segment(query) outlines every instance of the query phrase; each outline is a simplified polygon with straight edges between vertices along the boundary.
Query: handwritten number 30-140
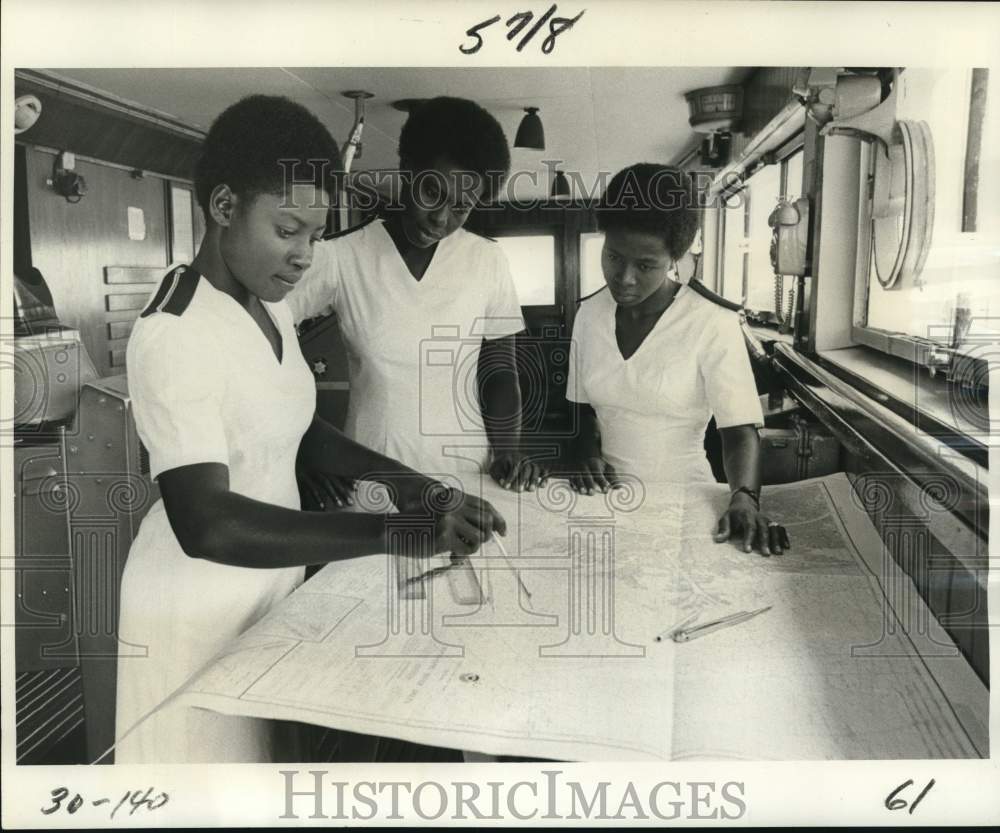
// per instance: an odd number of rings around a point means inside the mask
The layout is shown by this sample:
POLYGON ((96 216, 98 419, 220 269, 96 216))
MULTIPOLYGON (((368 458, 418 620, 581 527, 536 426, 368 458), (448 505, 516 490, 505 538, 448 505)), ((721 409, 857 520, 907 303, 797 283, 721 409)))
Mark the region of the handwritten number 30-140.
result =
MULTIPOLYGON (((126 792, 111 811, 110 818, 114 818, 115 814, 128 802, 130 806, 129 813, 130 817, 138 809, 142 807, 151 811, 163 806, 168 802, 169 796, 164 792, 154 795, 154 788, 150 787, 144 792, 137 790, 126 792)), ((50 791, 50 806, 41 808, 41 814, 50 815, 64 807, 63 803, 70 795, 70 791, 65 786, 50 791)), ((65 810, 70 814, 74 814, 88 802, 78 793, 65 805, 65 810)), ((93 806, 110 805, 111 799, 104 797, 89 802, 93 806)))
MULTIPOLYGON (((542 54, 550 54, 554 48, 556 37, 573 26, 584 15, 585 9, 572 18, 554 17, 558 5, 554 4, 531 27, 517 45, 516 49, 520 52, 547 22, 549 23, 549 34, 543 41, 541 47, 542 54)), ((461 52, 468 55, 474 54, 480 50, 484 42, 479 32, 501 20, 501 15, 497 15, 473 26, 466 31, 467 36, 475 39, 474 43, 458 46, 461 52)), ((505 23, 509 31, 506 36, 508 41, 512 41, 530 24, 534 17, 533 12, 525 11, 511 16, 505 23)))

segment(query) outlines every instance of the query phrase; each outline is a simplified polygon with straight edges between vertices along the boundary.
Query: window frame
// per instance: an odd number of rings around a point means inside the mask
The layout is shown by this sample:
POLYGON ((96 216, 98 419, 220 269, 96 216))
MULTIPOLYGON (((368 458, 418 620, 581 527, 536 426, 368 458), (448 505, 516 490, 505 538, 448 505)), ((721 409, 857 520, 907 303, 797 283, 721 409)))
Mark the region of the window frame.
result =
POLYGON ((196 198, 193 185, 177 181, 165 181, 167 230, 168 262, 172 264, 183 263, 190 263, 196 254, 203 235, 198 228, 196 198), (183 222, 190 226, 191 249, 189 257, 182 257, 183 253, 179 251, 178 225, 183 222), (186 217, 182 217, 178 215, 174 197, 174 192, 187 194, 186 217))
MULTIPOLYGON (((926 434, 988 471, 988 445, 981 440, 987 430, 976 425, 984 416, 988 424, 988 364, 983 360, 974 358, 965 365, 965 375, 981 383, 970 396, 962 391, 962 383, 936 371, 941 367, 941 342, 870 326, 867 321, 872 274, 869 267, 871 258, 870 197, 867 185, 871 151, 860 138, 850 140, 858 144, 854 183, 842 182, 826 168, 827 139, 813 130, 806 140, 814 142, 804 158, 802 195, 809 195, 812 212, 808 254, 813 265, 799 286, 799 315, 796 321, 795 350, 857 391, 906 420, 916 430, 926 434), (845 289, 850 308, 850 319, 844 322, 847 334, 846 343, 817 347, 819 321, 829 330, 837 316, 838 292, 822 286, 824 280, 836 281, 840 277, 835 270, 825 276, 817 261, 824 231, 823 202, 839 202, 844 206, 843 192, 858 187, 856 204, 849 210, 853 211, 853 241, 843 233, 844 217, 825 219, 836 227, 831 239, 841 235, 841 246, 854 246, 853 268, 849 270, 850 280, 845 289), (968 419, 956 410, 956 400, 969 397, 976 400, 974 419, 968 419), (986 405, 979 398, 985 390, 986 405)), ((821 341, 830 340, 827 332, 821 341)))
MULTIPOLYGON (((871 267, 872 245, 871 220, 871 197, 866 184, 870 185, 872 161, 870 144, 863 142, 861 148, 861 159, 858 176, 863 179, 858 208, 857 229, 857 254, 854 281, 854 314, 851 326, 853 343, 899 358, 929 370, 939 367, 942 343, 928 338, 868 325, 869 299, 872 283, 871 267)), ((977 113, 976 90, 979 70, 973 67, 967 129, 972 132, 977 113)), ((970 168, 967 159, 963 168, 963 196, 968 201, 970 168)), ((977 375, 985 381, 988 390, 988 368, 978 359, 971 360, 983 365, 977 375)), ((976 229, 966 229, 966 219, 963 215, 962 234, 976 229)), ((974 175, 978 180, 978 167, 974 175)), ((978 117, 982 116, 981 108, 978 117)))

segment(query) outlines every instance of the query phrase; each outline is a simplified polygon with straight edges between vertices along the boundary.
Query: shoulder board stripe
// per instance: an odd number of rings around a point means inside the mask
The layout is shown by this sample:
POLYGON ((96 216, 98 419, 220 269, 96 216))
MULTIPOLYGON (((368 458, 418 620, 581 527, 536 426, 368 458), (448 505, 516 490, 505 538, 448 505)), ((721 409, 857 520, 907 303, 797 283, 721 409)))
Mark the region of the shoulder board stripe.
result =
POLYGON ((192 269, 188 268, 183 271, 180 276, 174 290, 162 305, 161 311, 180 316, 187 308, 194 295, 201 275, 192 269))
POLYGON ((701 296, 714 303, 725 308, 738 312, 742 310, 741 305, 724 298, 710 290, 699 281, 692 279, 688 282, 688 286, 701 296))
POLYGON ((172 291, 177 282, 179 270, 175 269, 169 272, 165 275, 151 301, 140 315, 140 317, 146 317, 159 309, 160 306, 172 291))
POLYGON ((607 286, 605 285, 599 289, 587 295, 580 298, 576 301, 577 305, 593 297, 599 293, 606 290, 607 286))
POLYGON ((358 225, 336 232, 332 232, 323 236, 324 241, 340 238, 360 230, 371 224, 373 222, 378 219, 378 214, 373 214, 358 225))
POLYGON ((156 312, 165 312, 179 316, 185 311, 193 296, 201 276, 198 272, 188 267, 178 267, 165 277, 152 301, 142 313, 140 317, 146 317, 156 312))

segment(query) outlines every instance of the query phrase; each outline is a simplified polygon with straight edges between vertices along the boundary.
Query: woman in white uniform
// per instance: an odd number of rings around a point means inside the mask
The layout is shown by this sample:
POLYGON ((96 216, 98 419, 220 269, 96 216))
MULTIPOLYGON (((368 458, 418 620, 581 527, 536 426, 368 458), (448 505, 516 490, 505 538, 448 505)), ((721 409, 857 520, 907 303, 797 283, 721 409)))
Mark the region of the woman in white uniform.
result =
POLYGON ((118 658, 117 762, 266 762, 281 756, 269 721, 224 716, 163 702, 232 639, 303 581, 303 566, 384 551, 394 543, 386 537, 386 515, 302 513, 295 475, 295 458, 300 450, 328 470, 348 476, 374 470, 397 496, 397 504, 428 532, 425 551, 470 553, 504 523, 488 504, 462 496, 444 513, 428 516, 419 496, 433 481, 359 445, 315 418, 315 381, 300 352, 290 312, 283 299, 310 265, 314 243, 324 232, 329 202, 328 177, 339 164, 337 149, 326 129, 304 108, 284 98, 252 96, 226 109, 209 130, 196 171, 196 194, 206 216, 206 236, 192 264, 171 270, 134 327, 127 350, 130 387, 138 430, 163 498, 145 516, 126 563, 121 591, 120 639, 130 647, 118 658), (286 186, 283 166, 297 162, 295 186, 286 186))
POLYGON ((789 546, 786 533, 759 512, 760 446, 757 429, 764 421, 737 312, 699 285, 678 283, 675 264, 690 248, 698 227, 696 198, 690 178, 677 168, 638 163, 613 176, 597 207, 597 222, 605 237, 601 264, 607 286, 582 302, 574 322, 567 395, 576 408, 579 431, 572 486, 588 493, 612 487, 623 472, 646 481, 715 482, 703 446, 706 425, 714 414, 722 439, 725 472, 733 497, 716 530, 717 542, 738 534, 747 553, 756 545, 765 556, 789 546))
MULTIPOLYGON (((399 150, 403 182, 400 202, 388 206, 386 219, 376 219, 317 244, 313 266, 288 300, 297 322, 335 311, 348 352, 351 392, 345 432, 354 439, 426 473, 475 473, 486 468, 502 486, 516 490, 532 489, 545 479, 545 469, 525 456, 519 444, 522 406, 515 359, 515 335, 525 327, 506 258, 497 243, 462 229, 475 203, 495 195, 510 167, 509 149, 502 128, 488 112, 469 100, 441 97, 426 101, 412 112, 401 132, 399 150)), ((342 483, 332 483, 328 493, 334 503, 350 501, 342 483)))

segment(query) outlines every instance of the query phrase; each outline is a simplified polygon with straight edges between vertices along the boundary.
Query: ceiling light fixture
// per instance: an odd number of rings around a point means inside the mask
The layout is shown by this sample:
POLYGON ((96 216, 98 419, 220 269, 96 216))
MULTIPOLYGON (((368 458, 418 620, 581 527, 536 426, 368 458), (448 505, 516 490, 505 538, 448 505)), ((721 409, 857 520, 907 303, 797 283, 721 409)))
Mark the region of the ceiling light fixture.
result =
POLYGON ((537 150, 545 150, 545 142, 543 126, 539 116, 537 115, 539 108, 535 107, 524 107, 526 113, 521 122, 517 131, 514 144, 515 148, 523 148, 537 150))
POLYGON ((553 179, 549 195, 553 198, 567 198, 571 196, 571 189, 570 184, 564 172, 560 170, 556 170, 553 179))

